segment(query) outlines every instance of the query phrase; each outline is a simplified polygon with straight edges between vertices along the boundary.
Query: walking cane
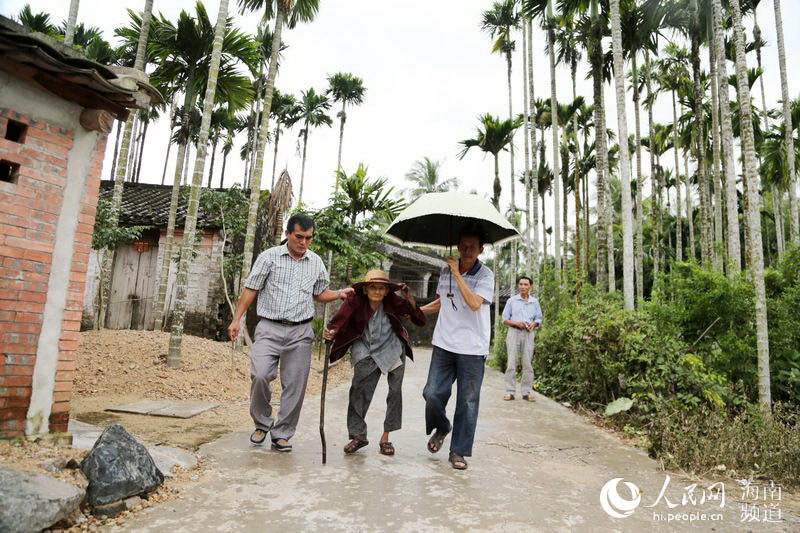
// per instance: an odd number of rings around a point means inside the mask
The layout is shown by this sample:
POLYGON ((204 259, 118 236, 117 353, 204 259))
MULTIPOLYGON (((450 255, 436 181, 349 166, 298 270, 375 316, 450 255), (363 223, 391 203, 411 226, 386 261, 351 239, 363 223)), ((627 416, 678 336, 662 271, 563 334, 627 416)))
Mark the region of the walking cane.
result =
POLYGON ((330 354, 332 341, 326 339, 325 344, 325 356, 324 360, 322 384, 321 394, 320 423, 319 427, 322 449, 322 463, 326 464, 326 440, 324 430, 324 424, 325 402, 330 354))

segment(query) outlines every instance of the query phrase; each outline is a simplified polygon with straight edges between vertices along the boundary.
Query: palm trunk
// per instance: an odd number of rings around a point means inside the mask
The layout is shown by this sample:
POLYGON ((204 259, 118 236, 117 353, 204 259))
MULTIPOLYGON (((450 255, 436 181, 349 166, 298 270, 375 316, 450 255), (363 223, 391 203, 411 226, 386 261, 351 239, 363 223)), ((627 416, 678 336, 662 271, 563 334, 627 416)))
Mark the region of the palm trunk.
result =
MULTIPOLYGON (((165 156, 164 166, 163 170, 162 175, 161 185, 164 185, 167 168, 172 144, 171 139, 168 143, 166 157, 165 156)), ((170 130, 170 139, 172 134, 172 130, 170 130)))
POLYGON ((624 81, 624 67, 619 0, 610 0, 612 32, 612 42, 614 62, 614 75, 616 91, 620 154, 620 169, 622 192, 623 255, 623 286, 625 308, 630 310, 634 308, 633 235, 631 204, 631 191, 630 184, 627 122, 624 81))
POLYGON ((140 144, 139 149, 138 164, 137 162, 136 175, 135 182, 139 184, 141 171, 143 155, 145 143, 149 127, 149 121, 144 123, 144 126, 142 131, 140 144))
POLYGON ((751 193, 751 200, 748 207, 748 224, 751 228, 751 254, 753 263, 751 277, 755 287, 755 303, 757 336, 759 401, 764 411, 770 411, 771 405, 768 330, 763 255, 761 243, 760 200, 758 195, 759 183, 751 109, 746 57, 744 31, 741 25, 741 16, 739 0, 730 0, 736 51, 736 66, 738 95, 741 112, 742 149, 744 161, 745 178, 751 193))
POLYGON ((652 273, 654 285, 658 282, 661 266, 661 199, 663 187, 661 176, 656 167, 656 159, 657 155, 655 145, 653 110, 655 104, 651 81, 651 74, 652 70, 649 53, 645 51, 645 64, 646 68, 645 77, 648 104, 648 131, 650 147, 651 200, 651 223, 652 227, 651 244, 651 254, 653 258, 653 268, 652 273))
POLYGON ((303 134, 303 150, 302 155, 301 174, 300 185, 297 203, 300 205, 302 201, 302 197, 304 185, 304 176, 306 160, 307 148, 307 142, 309 130, 309 125, 306 121, 305 128, 303 134))
MULTIPOLYGON (((153 305, 154 329, 163 330, 165 326, 167 313, 165 307, 168 282, 170 269, 173 261, 173 245, 178 203, 182 176, 189 142, 188 137, 178 144, 169 212, 167 229, 163 249, 160 255, 159 266, 160 273, 157 293, 153 305)), ((182 125, 187 123, 189 110, 195 99, 191 83, 187 85, 187 91, 184 96, 184 102, 182 112, 182 125)), ((191 71, 189 80, 193 80, 194 75, 191 71)))
POLYGON ((138 131, 139 121, 138 116, 134 114, 131 118, 132 127, 130 143, 128 151, 128 156, 126 164, 126 174, 124 181, 129 182, 133 182, 133 177, 135 173, 136 155, 137 151, 138 131))
POLYGON ((116 126, 117 124, 112 164, 110 175, 112 178, 115 177, 115 174, 120 143, 122 131, 124 127, 125 123, 117 120, 116 126))
POLYGON ((69 47, 72 47, 74 38, 76 24, 77 22, 77 17, 79 6, 79 0, 71 0, 66 27, 64 40, 64 44, 69 47))
MULTIPOLYGON (((265 147, 269 129, 269 117, 274 89, 274 84, 277 71, 278 53, 281 47, 281 37, 285 15, 285 9, 282 2, 276 2, 275 25, 264 98, 262 108, 267 111, 261 121, 258 146, 265 147)), ((249 202, 249 208, 243 256, 241 279, 245 279, 249 274, 253 258, 254 243, 256 220, 260 195, 260 187, 263 171, 263 150, 258 150, 256 157, 256 162, 250 185, 251 192, 249 202)))
POLYGON ((554 50, 555 38, 555 19, 549 16, 548 25, 548 37, 547 42, 550 65, 551 109, 551 123, 553 159, 553 181, 552 186, 554 198, 554 240, 555 278, 560 286, 561 280, 561 223, 559 215, 561 203, 559 182, 560 170, 560 164, 559 160, 560 154, 559 140, 558 107, 555 54, 554 50))
MULTIPOLYGON (((580 215, 581 211, 580 192, 580 176, 579 169, 581 157, 577 123, 577 110, 572 117, 572 128, 575 139, 575 167, 573 184, 575 203, 575 230, 574 237, 575 259, 576 286, 580 287, 582 275, 581 258, 581 240, 580 215)), ((577 76, 577 62, 572 62, 571 67, 571 74, 573 93, 573 101, 577 100, 576 74, 577 76)))
POLYGON ((199 209, 199 195, 203 179, 211 118, 216 90, 223 42, 227 19, 228 0, 221 0, 216 24, 202 117, 190 195, 188 202, 183 244, 176 279, 176 289, 175 308, 169 344, 167 363, 170 368, 177 368, 181 366, 181 348, 187 299, 188 275, 189 264, 195 244, 197 216, 199 209))
POLYGON ((278 150, 279 137, 281 132, 279 124, 276 124, 274 139, 274 152, 273 156, 272 177, 270 190, 274 189, 274 185, 276 169, 278 150))
MULTIPOLYGON (((535 125, 530 123, 531 157, 531 173, 537 175, 530 178, 531 185, 533 228, 533 269, 531 273, 535 287, 539 287, 540 257, 540 247, 538 227, 539 227, 539 208, 538 201, 539 197, 538 184, 538 169, 536 155, 536 129, 535 125)), ((531 20, 529 18, 526 24, 527 28, 527 45, 528 55, 527 59, 528 73, 528 106, 529 118, 535 111, 535 99, 534 90, 533 59, 532 36, 533 28, 531 20)))
MULTIPOLYGON (((567 191, 569 178, 569 159, 568 142, 566 136, 566 125, 562 128, 561 156, 561 167, 562 171, 561 182, 564 195, 562 204, 561 217, 563 231, 562 250, 562 262, 566 263, 567 241, 568 219, 567 213, 569 196, 567 191)), ((562 264, 565 275, 567 270, 562 264)))
MULTIPOLYGON (((116 165, 115 182, 110 213, 110 223, 115 228, 118 223, 125 178, 128 172, 128 161, 132 132, 131 120, 125 122, 125 127, 116 165)), ((98 311, 98 322, 101 329, 105 326, 106 308, 110 286, 111 271, 115 250, 108 248, 103 255, 103 261, 101 266, 100 307, 98 311)), ((139 40, 137 46, 137 53, 134 68, 138 70, 144 70, 144 58, 152 11, 152 0, 146 0, 141 25, 139 40)), ((69 43, 64 43, 71 46, 75 22, 77 18, 78 0, 72 0, 67 31, 69 38, 69 43)), ((121 122, 118 127, 123 127, 121 122)))
MULTIPOLYGON (((515 190, 515 168, 514 161, 515 157, 514 144, 514 131, 512 131, 510 144, 510 188, 512 223, 518 228, 516 213, 515 190)), ((508 98, 509 120, 514 121, 512 102, 512 63, 511 52, 506 52, 507 70, 507 76, 508 98)), ((512 288, 516 277, 517 267, 517 240, 510 245, 511 253, 511 270, 510 275, 512 288)))
MULTIPOLYGON (((721 157, 720 136, 719 109, 717 61, 715 47, 710 44, 709 49, 710 79, 712 98, 712 149, 713 169, 712 180, 714 192, 713 212, 714 216, 714 233, 713 264, 716 271, 723 272, 723 252, 724 248, 722 214, 722 198, 720 176, 720 161, 721 157)), ((714 43, 714 31, 712 26, 709 37, 709 43, 714 43)))
POLYGON ((691 183, 689 172, 689 147, 685 147, 684 154, 685 177, 686 195, 686 212, 688 228, 689 251, 688 258, 693 261, 697 258, 695 242, 694 222, 691 183))
MULTIPOLYGON (((340 113, 340 123, 339 140, 337 158, 337 170, 342 170, 341 162, 342 156, 343 137, 344 131, 344 127, 346 119, 346 100, 342 99, 342 109, 340 113)), ((338 180, 335 185, 338 190, 338 180)))
MULTIPOLYGON (((185 158, 183 166, 183 170, 182 183, 184 186, 188 185, 188 177, 189 165, 191 150, 191 144, 187 144, 187 149, 185 153, 185 158)), ((196 156, 196 151, 197 151, 195 146, 195 158, 196 156)))
POLYGON ((224 179, 225 175, 226 163, 228 155, 228 152, 224 151, 223 152, 223 158, 220 179, 220 184, 219 186, 221 189, 224 188, 224 179))
POLYGON ((493 187, 493 197, 492 202, 496 209, 500 210, 500 206, 499 202, 501 189, 499 173, 499 160, 497 154, 493 154, 494 156, 494 167, 495 177, 493 187))
POLYGON ((672 95, 673 119, 673 144, 675 177, 676 199, 676 261, 680 263, 683 259, 682 220, 681 208, 682 206, 679 156, 678 116, 677 112, 676 93, 674 89, 672 95))
MULTIPOLYGON (((589 197, 589 175, 588 171, 584 176, 582 185, 583 189, 583 232, 582 236, 584 247, 583 260, 584 258, 585 273, 586 279, 589 279, 591 263, 590 254, 590 240, 589 207, 590 206, 589 197)), ((587 147, 585 143, 583 147, 587 147)))
POLYGON ((523 21, 522 28, 523 60, 523 121, 524 143, 524 165, 525 187, 525 205, 526 225, 525 240, 527 249, 526 252, 526 269, 531 276, 532 268, 531 215, 531 184, 532 180, 531 175, 530 154, 529 129, 530 111, 528 105, 529 100, 528 95, 528 79, 529 73, 527 63, 528 59, 527 36, 527 26, 523 21))
POLYGON ((607 142, 604 100, 603 91, 603 67, 604 57, 602 47, 602 20, 597 11, 597 4, 593 2, 593 27, 590 50, 590 58, 592 70, 595 130, 597 167, 596 172, 597 219, 596 224, 597 271, 596 276, 597 287, 611 287, 613 280, 609 281, 608 258, 610 252, 608 246, 608 213, 610 202, 606 198, 607 154, 607 142))
POLYGON ((718 74, 718 84, 721 112, 722 144, 724 171, 726 182, 727 259, 728 274, 732 277, 738 275, 741 271, 741 252, 738 207, 736 188, 736 169, 734 159, 734 142, 730 110, 729 89, 725 51, 725 34, 723 29, 721 0, 714 0, 713 4, 714 16, 714 32, 718 74))
MULTIPOLYGON (((776 27, 781 82, 782 100, 782 107, 784 123, 785 154, 794 154, 794 140, 792 134, 793 128, 791 112, 791 100, 788 86, 786 58, 780 0, 774 0, 775 23, 776 27)), ((791 242, 800 245, 800 231, 798 227, 798 205, 796 189, 797 172, 795 157, 787 157, 790 210, 790 223, 789 228, 791 242)))
POLYGON ((211 160, 209 169, 208 182, 207 187, 211 189, 212 183, 213 174, 215 163, 215 158, 217 149, 218 139, 215 138, 213 142, 212 141, 211 160))
POLYGON ((693 20, 691 43, 691 61, 693 74, 694 88, 694 146, 697 164, 698 182, 700 209, 700 228, 701 262, 706 266, 711 264, 711 222, 708 197, 708 186, 706 172, 706 166, 704 126, 703 93, 701 75, 699 50, 701 37, 700 32, 700 11, 697 0, 692 0, 693 20))
POLYGON ((641 139, 641 128, 640 95, 639 91, 637 55, 634 51, 631 55, 633 82, 633 92, 635 123, 636 174, 637 178, 635 197, 635 258, 634 256, 636 298, 641 301, 644 297, 643 263, 644 259, 643 240, 643 203, 642 199, 643 193, 642 158, 641 139))
POLYGON ((771 187, 772 208, 775 224, 775 228, 776 236, 778 261, 782 261, 781 260, 785 251, 784 244, 784 234, 782 221, 781 198, 781 192, 776 184, 771 187))

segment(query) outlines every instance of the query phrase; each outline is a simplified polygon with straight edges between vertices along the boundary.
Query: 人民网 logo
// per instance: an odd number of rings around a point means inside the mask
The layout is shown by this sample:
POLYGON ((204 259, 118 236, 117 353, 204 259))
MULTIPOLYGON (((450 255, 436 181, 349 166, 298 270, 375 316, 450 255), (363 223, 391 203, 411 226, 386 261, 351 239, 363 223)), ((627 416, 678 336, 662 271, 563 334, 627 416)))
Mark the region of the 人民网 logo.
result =
POLYGON ((630 516, 638 506, 641 500, 641 496, 639 488, 635 484, 628 482, 623 483, 630 491, 630 499, 623 498, 618 492, 617 487, 619 483, 624 478, 614 478, 606 483, 602 488, 600 494, 600 504, 604 511, 610 516, 616 518, 624 518, 630 516))

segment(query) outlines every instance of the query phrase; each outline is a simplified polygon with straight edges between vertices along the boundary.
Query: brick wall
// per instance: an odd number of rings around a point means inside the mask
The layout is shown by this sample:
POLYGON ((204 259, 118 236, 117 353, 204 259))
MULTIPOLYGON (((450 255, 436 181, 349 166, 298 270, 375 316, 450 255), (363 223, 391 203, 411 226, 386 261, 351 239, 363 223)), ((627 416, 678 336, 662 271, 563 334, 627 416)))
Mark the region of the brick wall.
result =
MULTIPOLYGON (((0 159, 20 166, 13 182, 0 181, 0 438, 22 437, 31 393, 31 385, 47 292, 54 238, 67 177, 67 157, 74 138, 73 130, 61 128, 5 108, 0 108, 0 159), (26 130, 19 143, 5 138, 10 119, 14 128, 23 125, 26 130)), ((76 236, 70 279, 59 347, 59 356, 50 422, 51 432, 66 431, 87 265, 90 248, 105 141, 103 136, 96 148, 82 201, 76 236)))

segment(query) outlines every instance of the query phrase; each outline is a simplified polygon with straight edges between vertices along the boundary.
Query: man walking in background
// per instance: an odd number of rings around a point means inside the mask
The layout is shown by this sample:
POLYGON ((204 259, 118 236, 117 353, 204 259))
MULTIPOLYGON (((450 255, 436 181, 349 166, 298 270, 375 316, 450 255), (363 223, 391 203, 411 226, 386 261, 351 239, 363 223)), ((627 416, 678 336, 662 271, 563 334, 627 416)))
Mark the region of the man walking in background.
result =
POLYGON ((519 293, 508 299, 502 314, 503 322, 508 328, 506 343, 507 351, 507 366, 505 374, 507 392, 503 400, 514 400, 516 391, 516 371, 518 358, 521 359, 522 367, 521 394, 523 399, 531 402, 535 401, 532 392, 533 375, 532 358, 534 348, 535 330, 542 321, 542 313, 538 300, 530 294, 532 286, 531 278, 522 275, 519 279, 518 285, 519 293))
POLYGON ((263 251, 254 263, 237 306, 229 331, 230 339, 235 340, 239 333, 241 318, 254 300, 258 297, 257 310, 260 320, 255 330, 251 355, 251 378, 250 413, 256 428, 250 437, 250 443, 261 445, 269 432, 273 448, 287 453, 293 448, 288 442, 295 433, 304 398, 311 360, 311 353, 314 336, 311 322, 314 314, 314 300, 323 303, 346 298, 353 288, 333 291, 327 289, 329 281, 328 273, 320 257, 307 248, 314 236, 315 226, 313 219, 306 214, 297 214, 289 218, 286 229, 286 243, 263 251), (280 366, 282 389, 277 423, 272 415, 271 398, 271 383, 277 375, 280 366))

